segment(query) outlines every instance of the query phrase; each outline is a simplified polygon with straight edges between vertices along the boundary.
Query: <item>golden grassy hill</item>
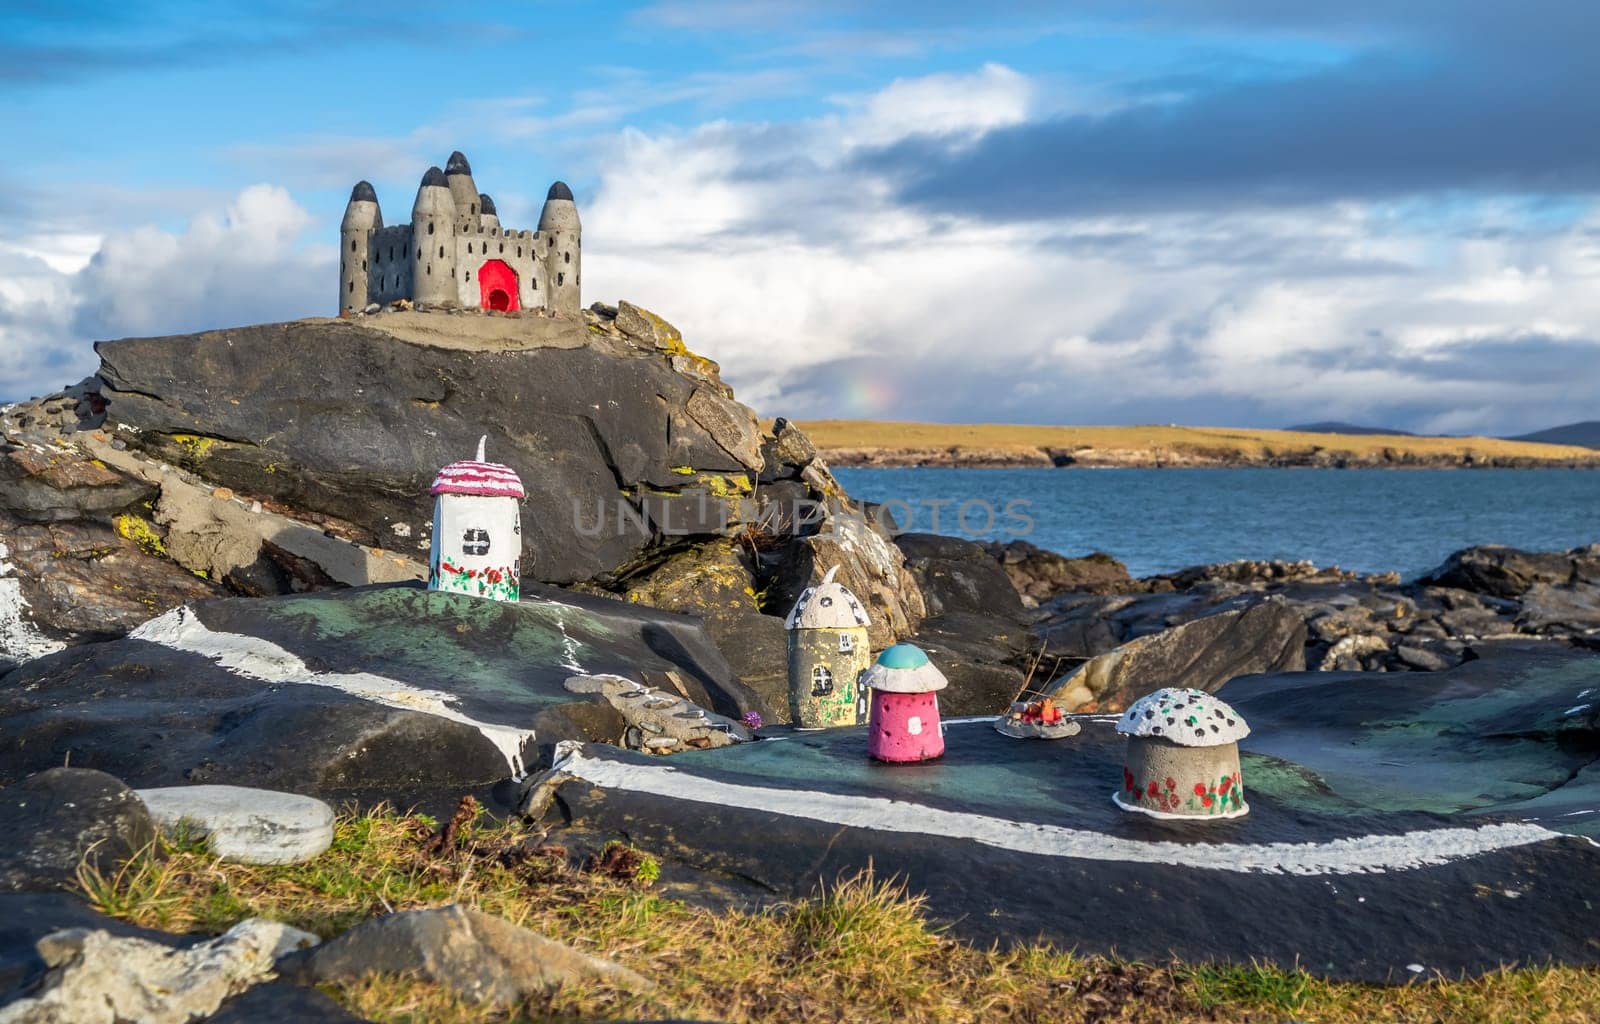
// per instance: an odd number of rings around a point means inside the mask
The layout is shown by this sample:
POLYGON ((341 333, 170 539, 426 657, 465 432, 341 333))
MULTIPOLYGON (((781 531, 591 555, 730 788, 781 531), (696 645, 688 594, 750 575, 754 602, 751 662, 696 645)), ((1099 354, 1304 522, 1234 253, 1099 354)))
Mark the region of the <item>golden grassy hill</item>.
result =
POLYGON ((830 462, 840 465, 994 465, 1179 466, 1262 465, 1309 466, 1592 466, 1600 468, 1600 450, 1480 437, 1442 437, 1324 433, 1167 425, 1107 426, 1049 426, 986 424, 948 424, 854 420, 816 420, 797 423, 830 462))

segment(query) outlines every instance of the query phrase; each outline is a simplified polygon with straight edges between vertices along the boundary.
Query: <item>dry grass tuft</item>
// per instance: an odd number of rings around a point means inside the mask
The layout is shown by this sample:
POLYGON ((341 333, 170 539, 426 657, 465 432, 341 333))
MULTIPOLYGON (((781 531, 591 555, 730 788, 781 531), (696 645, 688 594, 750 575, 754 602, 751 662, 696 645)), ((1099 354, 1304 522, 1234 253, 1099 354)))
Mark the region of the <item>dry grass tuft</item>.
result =
POLYGON ((656 862, 642 852, 614 844, 583 860, 520 825, 488 822, 465 800, 449 825, 385 810, 338 820, 333 848, 307 865, 264 867, 220 863, 196 843, 162 843, 108 876, 85 866, 79 878, 91 901, 107 914, 166 930, 217 933, 248 916, 269 916, 329 937, 375 916, 398 910, 461 902, 627 965, 659 983, 652 995, 631 995, 597 982, 550 992, 508 1014, 464 1004, 447 991, 409 977, 375 976, 329 991, 352 1012, 378 1021, 437 1024, 684 1018, 731 1022, 1053 1022, 1094 1024, 1211 1021, 1275 1024, 1290 1018, 1327 1024, 1481 1021, 1511 1024, 1576 1024, 1600 1019, 1600 972, 1570 968, 1499 972, 1475 981, 1392 988, 1323 982, 1303 973, 1262 966, 1147 965, 1073 956, 1039 945, 987 950, 955 941, 926 919, 922 898, 872 870, 822 886, 815 897, 762 912, 719 912, 664 898, 651 889, 656 862))

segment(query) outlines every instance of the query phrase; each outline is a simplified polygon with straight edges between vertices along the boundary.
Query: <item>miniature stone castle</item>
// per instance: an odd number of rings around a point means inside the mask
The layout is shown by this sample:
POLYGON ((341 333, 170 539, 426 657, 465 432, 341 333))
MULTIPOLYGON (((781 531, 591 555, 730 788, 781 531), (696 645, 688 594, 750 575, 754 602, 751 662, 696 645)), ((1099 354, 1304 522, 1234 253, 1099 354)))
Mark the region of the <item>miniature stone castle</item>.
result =
POLYGON ((549 313, 578 316, 581 306, 581 225, 571 189, 559 180, 550 187, 536 231, 502 228, 491 197, 477 191, 467 159, 460 151, 452 153, 444 170, 429 167, 419 186, 410 223, 385 227, 373 186, 363 180, 354 187, 341 224, 340 310, 354 312, 404 299, 429 307, 454 307, 504 311, 543 309, 549 313))

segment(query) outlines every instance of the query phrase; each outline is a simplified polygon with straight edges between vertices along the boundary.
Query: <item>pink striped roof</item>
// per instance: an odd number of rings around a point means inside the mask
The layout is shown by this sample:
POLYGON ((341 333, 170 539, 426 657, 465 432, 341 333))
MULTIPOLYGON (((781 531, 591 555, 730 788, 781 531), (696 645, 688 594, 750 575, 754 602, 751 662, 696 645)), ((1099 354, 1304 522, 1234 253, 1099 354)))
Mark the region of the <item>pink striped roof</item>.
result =
POLYGON ((430 489, 431 495, 450 494, 515 497, 519 499, 525 497, 525 491, 517 473, 508 466, 491 462, 465 460, 452 463, 440 470, 430 489))

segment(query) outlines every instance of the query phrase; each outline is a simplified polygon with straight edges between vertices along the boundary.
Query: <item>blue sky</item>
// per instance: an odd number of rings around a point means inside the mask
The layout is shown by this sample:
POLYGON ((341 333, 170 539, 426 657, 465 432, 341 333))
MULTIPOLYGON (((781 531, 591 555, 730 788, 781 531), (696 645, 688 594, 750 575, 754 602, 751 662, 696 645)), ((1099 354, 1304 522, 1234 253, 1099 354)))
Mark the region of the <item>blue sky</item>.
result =
POLYGON ((679 324, 692 347, 720 361, 742 398, 769 414, 1031 422, 1186 422, 1270 427, 1330 417, 1430 431, 1508 433, 1591 417, 1600 387, 1600 93, 1595 77, 1600 11, 1586 3, 1269 3, 1259 0, 966 4, 668 3, 503 4, 491 20, 445 8, 393 3, 375 15, 308 4, 62 5, 0 15, 0 123, 14 155, 0 175, 0 398, 26 398, 93 372, 92 340, 328 313, 334 304, 336 224, 354 180, 372 180, 391 223, 403 220, 423 169, 460 147, 507 224, 531 226, 550 180, 571 182, 585 217, 585 300, 631 298, 679 324))

